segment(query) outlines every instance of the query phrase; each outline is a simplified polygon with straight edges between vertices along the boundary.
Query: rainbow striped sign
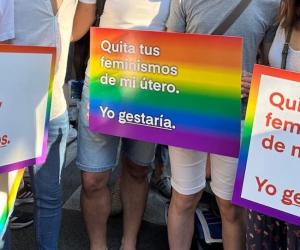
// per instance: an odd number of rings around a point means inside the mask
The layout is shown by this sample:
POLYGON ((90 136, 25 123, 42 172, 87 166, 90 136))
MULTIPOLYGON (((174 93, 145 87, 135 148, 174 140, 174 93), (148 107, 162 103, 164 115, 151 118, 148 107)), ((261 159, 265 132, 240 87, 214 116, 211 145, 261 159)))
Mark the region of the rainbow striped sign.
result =
POLYGON ((236 157, 239 151, 240 139, 240 110, 242 58, 242 38, 230 37, 160 32, 139 31, 97 28, 91 28, 90 84, 90 103, 89 124, 91 131, 157 143, 199 150, 236 157))
POLYGON ((291 72, 259 65, 255 65, 252 79, 251 88, 247 110, 239 161, 233 197, 233 203, 291 223, 300 225, 300 184, 299 180, 300 170, 300 144, 299 140, 300 128, 300 124, 299 120, 300 114, 300 73, 291 72))
POLYGON ((41 164, 45 161, 47 150, 48 128, 51 104, 52 88, 55 66, 56 52, 55 48, 45 47, 5 45, 0 45, 0 70, 1 74, 0 93, 0 173, 6 172, 36 164, 41 164))

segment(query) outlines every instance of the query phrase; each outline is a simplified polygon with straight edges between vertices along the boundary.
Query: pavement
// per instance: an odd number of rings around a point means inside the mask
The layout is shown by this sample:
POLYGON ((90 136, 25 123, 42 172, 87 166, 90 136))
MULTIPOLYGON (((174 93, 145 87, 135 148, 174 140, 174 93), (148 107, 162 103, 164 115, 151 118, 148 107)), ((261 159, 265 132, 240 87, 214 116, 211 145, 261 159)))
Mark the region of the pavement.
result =
MULTIPOLYGON (((62 213, 62 222, 59 246, 61 250, 82 250, 89 249, 89 244, 87 235, 81 214, 79 205, 80 185, 80 173, 75 164, 77 142, 76 140, 67 147, 66 166, 63 170, 62 178, 64 197, 64 203, 62 213)), ((169 249, 167 235, 167 231, 165 223, 165 204, 168 200, 163 197, 156 191, 151 188, 148 199, 147 206, 139 235, 137 247, 138 250, 165 250, 169 249)), ((29 227, 12 231, 12 250, 35 250, 34 233, 33 225, 29 227)), ((108 246, 110 250, 119 250, 122 236, 122 214, 109 217, 108 226, 108 246)), ((192 249, 222 249, 222 244, 210 245, 201 244, 201 247, 194 239, 192 249)), ((24 211, 32 211, 32 206, 24 205, 24 211)))

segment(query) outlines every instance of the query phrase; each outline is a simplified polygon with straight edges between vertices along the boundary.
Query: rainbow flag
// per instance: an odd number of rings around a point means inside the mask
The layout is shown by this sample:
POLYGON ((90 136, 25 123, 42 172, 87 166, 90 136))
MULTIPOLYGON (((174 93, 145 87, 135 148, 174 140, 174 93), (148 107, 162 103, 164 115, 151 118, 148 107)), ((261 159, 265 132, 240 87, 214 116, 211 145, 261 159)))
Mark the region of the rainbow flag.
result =
POLYGON ((236 157, 239 151, 240 139, 240 110, 242 59, 242 38, 231 37, 161 32, 92 28, 91 33, 90 81, 90 102, 89 125, 92 131, 150 142, 170 145, 236 157))
POLYGON ((10 215, 13 211, 15 201, 19 186, 21 182, 25 170, 24 168, 22 169, 16 170, 8 173, 4 173, 0 174, 0 243, 5 233, 9 220, 10 215))

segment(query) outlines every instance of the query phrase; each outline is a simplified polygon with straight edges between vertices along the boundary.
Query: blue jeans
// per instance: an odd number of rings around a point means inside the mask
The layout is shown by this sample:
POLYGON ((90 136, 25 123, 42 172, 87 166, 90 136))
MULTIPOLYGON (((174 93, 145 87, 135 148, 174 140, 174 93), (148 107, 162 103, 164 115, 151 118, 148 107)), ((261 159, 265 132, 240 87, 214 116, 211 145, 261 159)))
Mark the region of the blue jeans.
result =
POLYGON ((0 241, 0 249, 5 250, 11 250, 11 234, 10 229, 7 229, 7 230, 4 236, 4 245, 2 249, 1 246, 1 238, 0 241))
POLYGON ((61 217, 62 197, 60 177, 61 177, 61 171, 64 163, 66 147, 69 125, 67 112, 51 121, 50 120, 48 139, 48 149, 46 162, 42 165, 35 166, 30 168, 30 172, 32 183, 33 191, 35 195, 35 212, 34 217, 36 240, 37 249, 42 250, 54 250, 58 249, 59 233, 60 229, 61 217))

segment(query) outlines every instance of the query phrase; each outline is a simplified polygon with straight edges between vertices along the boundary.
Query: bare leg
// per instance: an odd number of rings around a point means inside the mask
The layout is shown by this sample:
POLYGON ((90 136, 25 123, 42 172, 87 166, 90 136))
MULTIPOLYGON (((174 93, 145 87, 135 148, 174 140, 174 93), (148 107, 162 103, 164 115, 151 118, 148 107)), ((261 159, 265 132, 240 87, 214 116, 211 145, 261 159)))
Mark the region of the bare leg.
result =
POLYGON ((132 250, 136 249, 137 236, 140 226, 145 207, 148 191, 148 182, 147 178, 148 168, 136 165, 124 157, 123 164, 123 168, 121 178, 121 197, 123 205, 123 250, 132 250))
POLYGON ((243 250, 246 248, 245 241, 246 232, 245 231, 245 222, 244 218, 243 209, 238 207, 234 205, 229 201, 217 197, 217 201, 219 206, 220 211, 222 220, 222 234, 224 249, 227 250, 243 250))
POLYGON ((168 234, 170 249, 173 250, 189 250, 191 246, 193 236, 194 228, 194 221, 195 211, 202 194, 202 192, 197 193, 192 195, 183 195, 177 192, 173 189, 172 197, 168 217, 168 234))
POLYGON ((107 183, 111 175, 111 171, 100 173, 94 173, 82 172, 81 176, 82 178, 81 202, 81 206, 87 230, 90 241, 90 250, 105 250, 107 245, 106 238, 106 228, 107 220, 109 216, 111 209, 111 195, 109 190, 107 186, 107 183))

